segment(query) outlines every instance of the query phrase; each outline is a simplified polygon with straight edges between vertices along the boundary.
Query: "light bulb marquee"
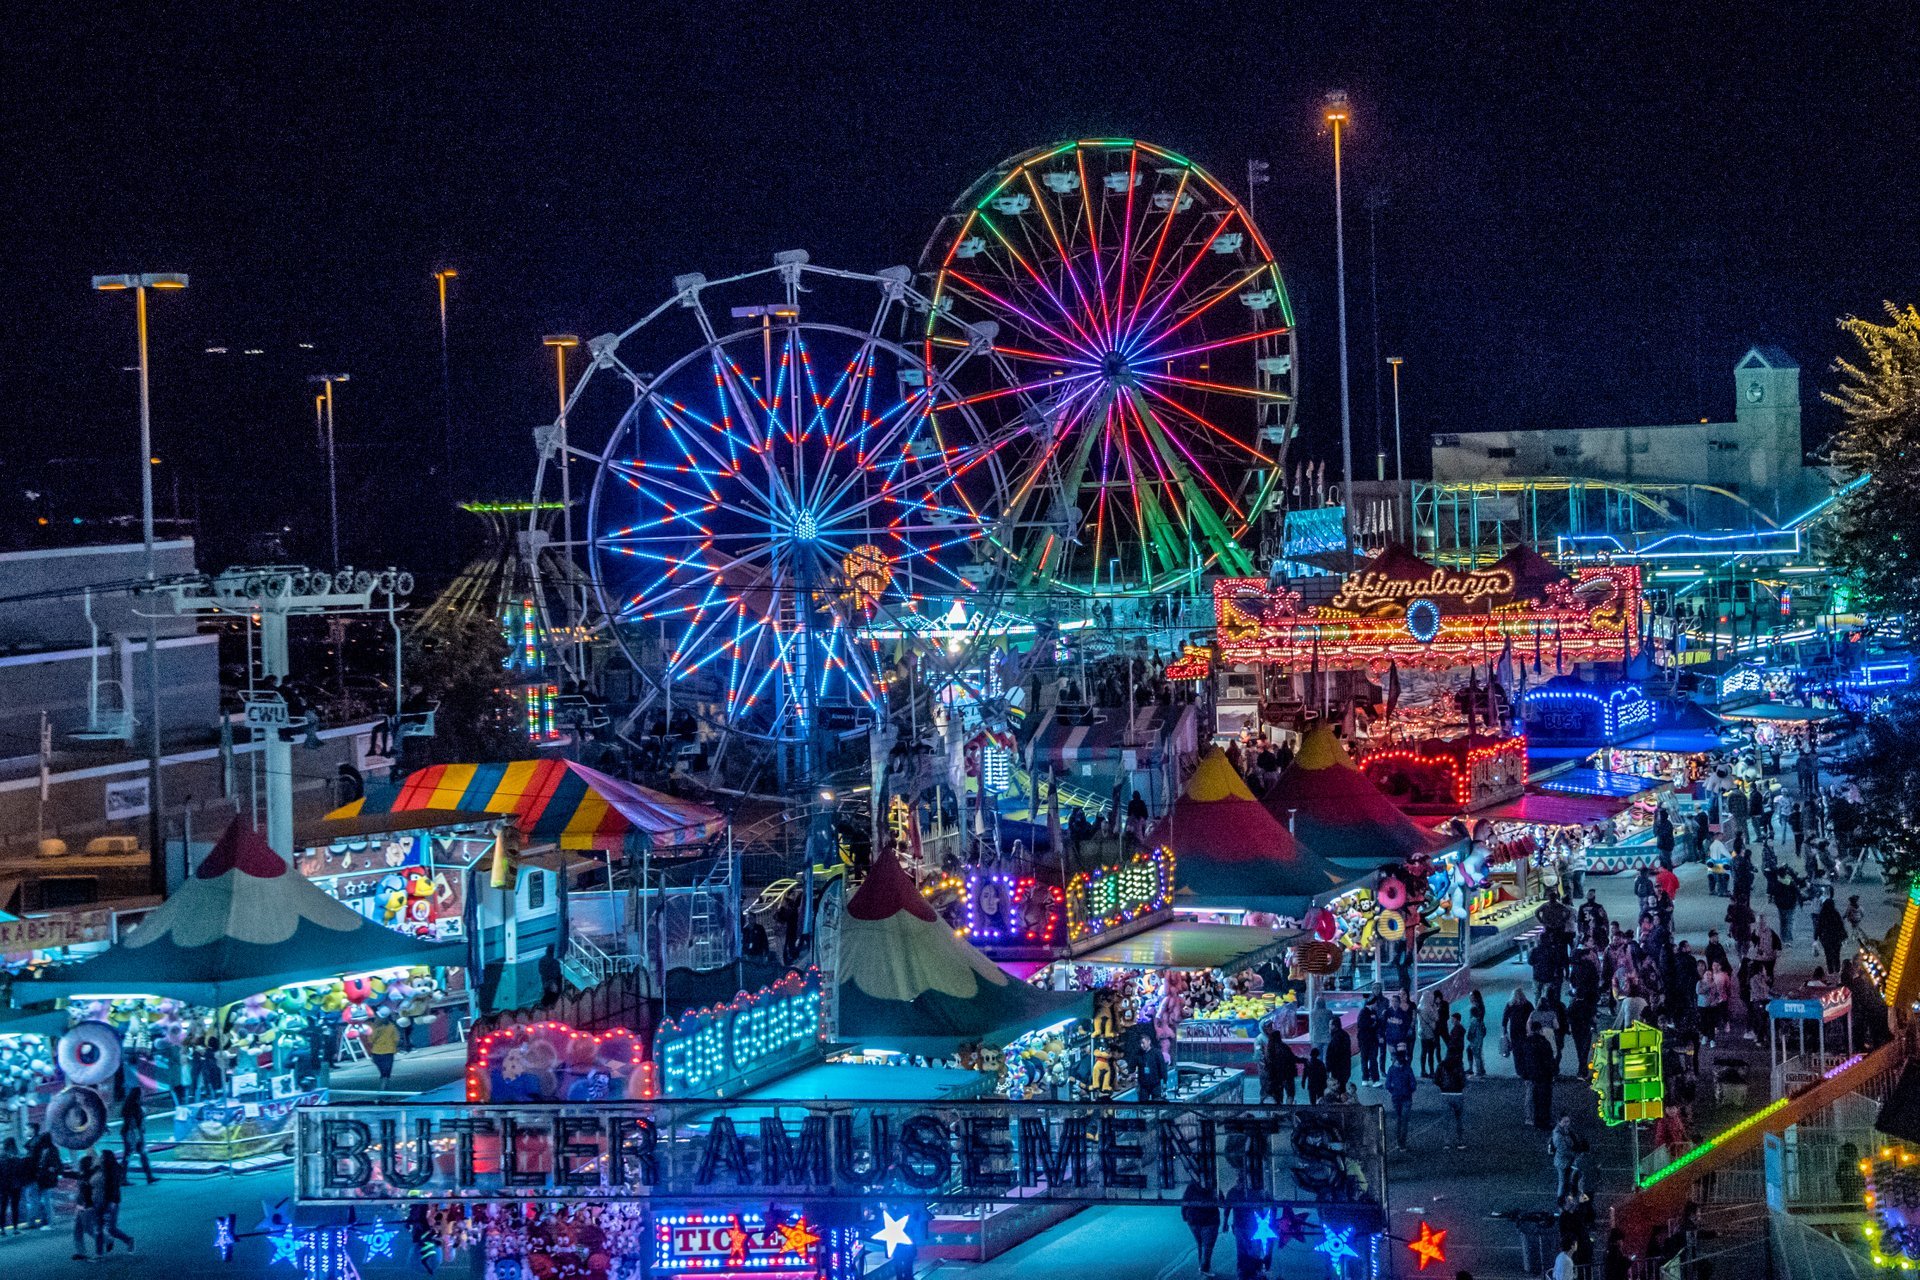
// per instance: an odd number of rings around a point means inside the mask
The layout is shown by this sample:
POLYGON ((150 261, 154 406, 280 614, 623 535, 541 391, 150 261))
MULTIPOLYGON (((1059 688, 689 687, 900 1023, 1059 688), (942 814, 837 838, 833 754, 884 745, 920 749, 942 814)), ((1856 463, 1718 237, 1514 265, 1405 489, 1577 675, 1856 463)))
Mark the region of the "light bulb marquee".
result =
POLYGON ((1511 641, 1514 661, 1530 661, 1537 655, 1558 665, 1623 660, 1641 613, 1641 581, 1638 566, 1583 566, 1532 593, 1521 590, 1507 567, 1460 572, 1439 568, 1405 555, 1387 570, 1364 568, 1347 578, 1326 604, 1305 606, 1298 592, 1270 586, 1265 578, 1221 578, 1213 583, 1220 661, 1228 663, 1270 662, 1303 669, 1317 661, 1322 668, 1383 670, 1390 665, 1437 670, 1496 662, 1511 641))
POLYGON ((662 1024, 655 1036, 654 1057, 662 1097, 725 1096, 819 1053, 827 1032, 822 1017, 822 996, 819 970, 811 968, 803 973, 792 973, 760 991, 739 996, 732 1002, 690 1012, 662 1024))

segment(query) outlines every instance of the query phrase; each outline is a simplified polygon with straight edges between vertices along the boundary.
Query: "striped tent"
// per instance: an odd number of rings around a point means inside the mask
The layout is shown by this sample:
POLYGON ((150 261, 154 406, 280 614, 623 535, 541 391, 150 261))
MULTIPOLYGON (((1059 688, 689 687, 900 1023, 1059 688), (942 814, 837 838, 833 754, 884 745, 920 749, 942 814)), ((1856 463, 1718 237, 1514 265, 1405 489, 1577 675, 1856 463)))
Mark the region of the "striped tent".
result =
POLYGON ((701 846, 724 831, 725 818, 715 809, 615 778, 564 758, 482 765, 464 764, 435 765, 412 773, 399 787, 369 787, 367 796, 331 812, 328 819, 408 810, 457 810, 512 814, 515 826, 527 843, 552 843, 564 849, 667 852, 701 846))

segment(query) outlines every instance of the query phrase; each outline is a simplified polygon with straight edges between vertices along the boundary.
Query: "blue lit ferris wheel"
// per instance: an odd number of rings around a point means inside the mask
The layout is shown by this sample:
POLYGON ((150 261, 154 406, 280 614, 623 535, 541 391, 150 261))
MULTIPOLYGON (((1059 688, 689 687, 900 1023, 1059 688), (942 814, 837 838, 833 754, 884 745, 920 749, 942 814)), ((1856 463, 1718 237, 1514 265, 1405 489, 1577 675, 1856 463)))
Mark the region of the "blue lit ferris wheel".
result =
MULTIPOLYGON (((997 484, 997 460, 974 415, 912 349, 893 340, 909 313, 921 327, 930 309, 903 267, 872 274, 818 268, 797 253, 779 255, 775 266, 720 280, 681 276, 671 297, 625 331, 592 340, 588 369, 568 396, 566 414, 546 436, 538 494, 558 497, 575 467, 592 470, 582 528, 567 527, 561 538, 586 564, 592 586, 585 625, 610 637, 652 691, 644 706, 671 701, 729 734, 813 749, 825 734, 865 732, 899 695, 905 641, 963 601, 973 616, 990 617, 985 518, 959 489, 977 475, 997 484)), ((957 342, 991 345, 958 322, 936 321, 957 342)), ((965 645, 950 641, 924 658, 957 662, 965 645)))

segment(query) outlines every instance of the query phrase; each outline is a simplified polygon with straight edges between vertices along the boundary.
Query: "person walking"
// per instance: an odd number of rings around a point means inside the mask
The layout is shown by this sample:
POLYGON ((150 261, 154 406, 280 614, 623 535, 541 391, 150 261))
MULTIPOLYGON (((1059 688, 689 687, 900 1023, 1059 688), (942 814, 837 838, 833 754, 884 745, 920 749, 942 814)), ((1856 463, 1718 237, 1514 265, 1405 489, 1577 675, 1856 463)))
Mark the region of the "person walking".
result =
POLYGON ((1519 1066, 1519 1047, 1526 1037, 1528 1024, 1533 1012, 1533 1007, 1524 990, 1516 990, 1503 1014, 1501 1049, 1503 1056, 1513 1056, 1517 1070, 1519 1066))
POLYGON ((1536 1128, 1546 1132, 1552 1128, 1552 1089, 1555 1073, 1552 1045, 1536 1024, 1515 1047, 1516 1068, 1529 1086, 1528 1098, 1531 1121, 1536 1128))
POLYGON ((1768 897, 1775 907, 1780 921, 1779 934, 1783 945, 1791 946, 1793 939, 1793 917, 1800 903, 1800 888, 1797 875, 1789 869, 1777 869, 1769 875, 1768 897))
POLYGON ((1411 1056, 1414 1033, 1414 1012, 1409 1004, 1405 990, 1394 990, 1381 1016, 1380 1035, 1384 1058, 1389 1065, 1393 1057, 1404 1051, 1411 1056))
POLYGON ((1221 1224, 1221 1209, 1216 1194, 1195 1179, 1186 1186, 1182 1199, 1181 1216, 1195 1242, 1200 1274, 1207 1277, 1212 1274, 1211 1263, 1221 1224))
POLYGON ((1660 863, 1664 867, 1671 867, 1676 843, 1674 826, 1665 804, 1657 807, 1654 827, 1655 841, 1660 863))
POLYGON ((1309 1057, 1305 1065, 1305 1083, 1309 1105, 1318 1105, 1326 1093, 1329 1076, 1329 1072, 1319 1047, 1311 1047, 1309 1053, 1309 1057))
POLYGON ((1351 1083, 1353 1055, 1352 1039, 1342 1022, 1336 1018, 1331 1031, 1325 1058, 1329 1085, 1343 1094, 1351 1083))
POLYGON ((1430 987, 1420 998, 1418 1006, 1418 1022, 1421 1072, 1422 1076, 1431 1076, 1440 1056, 1439 1048, 1440 1034, 1444 1016, 1437 993, 1430 987))
POLYGON ((1381 1071, 1381 1051, 1379 1013, 1375 999, 1369 999, 1360 1007, 1356 1020, 1356 1037, 1361 1066, 1361 1078, 1363 1083, 1378 1083, 1381 1071))
POLYGON ((1828 974, 1837 973, 1840 967, 1841 949, 1847 937, 1847 926, 1830 893, 1823 900, 1815 916, 1813 928, 1814 937, 1824 953, 1828 974))
POLYGON ((29 1163, 30 1181, 27 1188, 29 1202, 28 1225, 33 1228, 52 1226, 55 1191, 66 1170, 50 1133, 42 1131, 30 1142, 27 1153, 29 1163))
POLYGON ((1459 1057, 1449 1054, 1437 1065, 1434 1075, 1435 1085, 1451 1115, 1454 1129, 1453 1146, 1459 1149, 1467 1149, 1464 1121, 1467 1081, 1464 1063, 1459 1057))
POLYGON ((1476 989, 1470 1003, 1469 1016, 1466 1026, 1466 1040, 1465 1066, 1468 1072, 1484 1078, 1487 1074, 1484 1049, 1487 1032, 1484 1000, 1476 989))
POLYGON ((0 1236, 22 1232, 26 1229, 22 1214, 22 1208, 25 1189, 31 1180, 31 1171, 26 1157, 21 1151, 17 1139, 10 1137, 0 1144, 0 1236))
POLYGON ((96 1257, 111 1252, 115 1241, 125 1244, 130 1253, 134 1248, 134 1239, 118 1227, 118 1220, 124 1184, 124 1169, 118 1157, 110 1150, 103 1153, 94 1171, 94 1220, 96 1257))
POLYGON ((1402 1153, 1408 1150, 1409 1125, 1413 1099, 1417 1086, 1417 1078, 1412 1068, 1410 1054, 1402 1048, 1396 1051, 1393 1062, 1386 1073, 1385 1088, 1391 1102, 1396 1124, 1396 1149, 1402 1153))
POLYGON ((1548 1149, 1556 1174, 1555 1201, 1564 1200, 1574 1190, 1574 1171, 1576 1159, 1585 1146, 1584 1141, 1575 1130, 1571 1114, 1563 1113, 1551 1130, 1548 1140, 1548 1149))
POLYGON ((390 1086, 394 1060, 399 1046, 398 1029, 390 1015, 383 1010, 375 1018, 366 1034, 366 1050, 378 1073, 379 1089, 385 1092, 390 1086))
POLYGON ((149 1186, 155 1183, 147 1148, 145 1127, 146 1121, 142 1091, 137 1083, 127 1090, 120 1109, 121 1133, 123 1152, 122 1164, 127 1174, 131 1174, 136 1157, 149 1186))
POLYGON ((95 1199, 95 1158, 91 1153, 83 1156, 76 1171, 76 1199, 72 1231, 74 1251, 71 1260, 87 1262, 86 1243, 96 1235, 95 1199))
POLYGON ((1229 1228, 1234 1238, 1236 1280, 1253 1280, 1263 1272, 1267 1263, 1267 1243, 1261 1237, 1259 1228, 1268 1211, 1263 1209, 1261 1199, 1244 1175, 1228 1193, 1226 1201, 1229 1228))
POLYGON ((1296 1053, 1287 1042, 1277 1023, 1271 1026, 1266 1038, 1263 1066, 1263 1094, 1277 1103, 1290 1104, 1294 1103, 1299 1072, 1299 1061, 1296 1053))

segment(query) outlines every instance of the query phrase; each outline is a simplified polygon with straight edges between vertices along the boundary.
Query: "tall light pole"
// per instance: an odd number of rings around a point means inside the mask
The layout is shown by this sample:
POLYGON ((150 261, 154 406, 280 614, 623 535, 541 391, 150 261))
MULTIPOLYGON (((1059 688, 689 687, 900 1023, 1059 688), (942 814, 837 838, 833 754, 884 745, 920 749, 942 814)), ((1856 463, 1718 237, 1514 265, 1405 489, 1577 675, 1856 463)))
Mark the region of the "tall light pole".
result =
POLYGON ((1403 358, 1398 356, 1390 356, 1385 359, 1392 372, 1392 385, 1395 450, 1395 475, 1397 483, 1404 485, 1404 471, 1402 449, 1400 403, 1400 384, 1399 379, 1400 367, 1403 363, 1403 358))
POLYGON ((310 375, 307 382, 324 387, 319 398, 324 408, 324 438, 328 464, 331 566, 336 570, 341 567, 339 515, 337 497, 337 476, 334 404, 334 384, 349 382, 350 375, 341 373, 310 375))
POLYGON ((160 678, 157 637, 157 609, 153 481, 154 458, 151 434, 147 290, 184 290, 190 281, 185 273, 145 273, 93 276, 92 287, 99 291, 131 291, 135 294, 139 381, 140 460, 143 546, 148 589, 146 615, 149 710, 148 749, 148 822, 150 890, 164 896, 168 888, 162 825, 160 678))
POLYGON ((458 272, 451 268, 443 268, 432 272, 437 285, 442 374, 443 408, 443 446, 445 477, 450 497, 452 493, 451 405, 447 285, 449 280, 457 277, 458 272))
POLYGON ((1332 132, 1336 210, 1336 254, 1338 285, 1338 324, 1342 457, 1343 531, 1349 556, 1353 545, 1354 507, 1349 378, 1344 240, 1344 214, 1342 176, 1342 132, 1350 117, 1349 101, 1345 91, 1328 92, 1323 101, 1324 119, 1332 132))
MULTIPOLYGON (((556 431, 560 470, 563 542, 567 548, 565 555, 572 557, 572 522, 569 454, 567 428, 567 405, 566 352, 581 345, 579 337, 573 334, 551 334, 543 337, 543 345, 553 350, 556 361, 558 404, 556 431)), ((577 670, 580 664, 576 653, 575 678, 584 682, 584 671, 577 670)), ((573 602, 569 588, 567 600, 571 614, 573 602)), ((568 617, 569 631, 577 619, 568 617)))

